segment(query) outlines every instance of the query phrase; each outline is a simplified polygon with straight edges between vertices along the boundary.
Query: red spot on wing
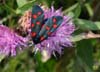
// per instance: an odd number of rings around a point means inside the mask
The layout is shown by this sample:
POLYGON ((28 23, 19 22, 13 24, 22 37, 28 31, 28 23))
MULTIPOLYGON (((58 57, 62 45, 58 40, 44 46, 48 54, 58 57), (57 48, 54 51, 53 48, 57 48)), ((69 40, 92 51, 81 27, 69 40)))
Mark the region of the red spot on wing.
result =
POLYGON ((40 41, 44 40, 44 37, 42 35, 40 38, 40 41))
POLYGON ((39 11, 37 14, 40 15, 43 13, 39 11))
POLYGON ((53 18, 53 22, 55 23, 57 21, 56 18, 53 18))
POLYGON ((53 24, 53 28, 57 28, 57 24, 53 24))
POLYGON ((31 24, 31 27, 34 27, 34 24, 31 24))
POLYGON ((33 37, 37 36, 36 35, 36 32, 32 32, 31 35, 33 37))
POLYGON ((38 15, 34 14, 32 15, 35 20, 37 17, 37 16, 38 15))
POLYGON ((40 25, 40 22, 38 21, 35 23, 38 25, 40 25))
POLYGON ((52 32, 48 32, 48 35, 52 34, 50 33, 52 32))
POLYGON ((50 30, 50 27, 48 26, 46 26, 46 30, 50 30))

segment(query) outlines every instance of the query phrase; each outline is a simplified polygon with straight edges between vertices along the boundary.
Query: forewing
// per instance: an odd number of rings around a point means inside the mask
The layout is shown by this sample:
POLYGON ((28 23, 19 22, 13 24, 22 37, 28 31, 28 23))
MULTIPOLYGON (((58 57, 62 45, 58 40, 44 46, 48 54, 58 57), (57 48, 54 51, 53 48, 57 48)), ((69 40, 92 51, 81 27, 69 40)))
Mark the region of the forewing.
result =
POLYGON ((45 39, 52 33, 59 27, 63 20, 64 19, 60 16, 54 16, 50 18, 46 21, 41 30, 39 33, 39 36, 40 38, 39 37, 40 41, 41 41, 45 39))
POLYGON ((42 9, 37 5, 34 5, 32 9, 31 22, 31 34, 32 38, 36 39, 35 38, 37 37, 40 30, 41 29, 44 18, 44 13, 42 9))

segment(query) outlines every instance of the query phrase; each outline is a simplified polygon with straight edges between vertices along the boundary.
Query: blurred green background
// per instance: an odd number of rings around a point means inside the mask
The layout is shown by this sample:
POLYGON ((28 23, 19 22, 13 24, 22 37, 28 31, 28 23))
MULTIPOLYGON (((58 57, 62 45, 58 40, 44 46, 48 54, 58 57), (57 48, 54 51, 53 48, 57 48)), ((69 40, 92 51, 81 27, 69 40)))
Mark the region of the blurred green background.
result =
POLYGON ((34 55, 31 51, 32 49, 30 48, 19 54, 15 57, 11 57, 11 56, 6 57, 0 56, 0 72, 100 72, 100 37, 88 38, 83 38, 83 34, 81 33, 88 33, 89 30, 95 34, 99 34, 100 32, 100 0, 0 0, 0 24, 3 24, 11 28, 15 28, 18 27, 18 20, 24 13, 26 11, 31 8, 33 4, 39 4, 44 5, 49 7, 52 5, 54 5, 55 9, 62 7, 62 9, 65 15, 68 15, 72 17, 73 21, 76 26, 76 30, 73 34, 72 40, 73 42, 73 48, 65 48, 62 56, 60 56, 58 55, 56 59, 53 55, 49 60, 45 61, 47 62, 42 62, 41 59, 42 57, 40 53, 37 53, 34 57, 34 55))

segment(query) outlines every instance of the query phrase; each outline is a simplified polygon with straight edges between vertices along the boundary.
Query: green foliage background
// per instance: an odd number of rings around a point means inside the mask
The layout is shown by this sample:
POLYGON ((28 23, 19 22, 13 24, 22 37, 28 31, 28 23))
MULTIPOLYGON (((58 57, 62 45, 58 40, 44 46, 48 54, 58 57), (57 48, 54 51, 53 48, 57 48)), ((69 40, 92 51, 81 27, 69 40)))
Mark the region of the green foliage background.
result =
POLYGON ((45 63, 41 61, 41 55, 42 54, 38 53, 34 56, 35 55, 31 52, 31 48, 30 48, 19 54, 15 57, 9 57, 11 56, 6 57, 2 55, 0 55, 0 72, 100 72, 100 37, 90 38, 84 38, 83 36, 84 34, 82 33, 88 33, 88 31, 90 31, 96 34, 99 34, 100 32, 100 1, 98 0, 0 0, 0 24, 3 24, 11 28, 19 27, 18 26, 18 20, 23 13, 27 10, 31 8, 33 4, 41 4, 50 7, 52 4, 57 9, 61 7, 62 7, 64 14, 67 15, 71 16, 73 19, 73 21, 76 26, 76 30, 73 34, 73 36, 71 40, 73 41, 73 48, 66 48, 64 49, 64 53, 61 57, 57 57, 57 59, 53 56, 47 61, 45 63))

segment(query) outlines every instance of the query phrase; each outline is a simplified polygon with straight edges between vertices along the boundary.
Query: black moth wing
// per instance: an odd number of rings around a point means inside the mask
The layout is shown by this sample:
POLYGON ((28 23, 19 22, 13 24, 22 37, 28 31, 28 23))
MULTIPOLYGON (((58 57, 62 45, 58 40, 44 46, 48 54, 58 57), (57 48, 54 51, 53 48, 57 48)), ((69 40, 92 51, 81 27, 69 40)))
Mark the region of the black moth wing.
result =
POLYGON ((31 23, 31 34, 33 41, 35 44, 39 43, 47 38, 49 38, 47 37, 51 35, 51 33, 52 33, 60 26, 63 20, 63 17, 61 16, 54 16, 50 18, 44 20, 44 13, 42 9, 37 5, 34 5, 32 9, 31 23))
POLYGON ((40 41, 41 41, 45 39, 58 28, 61 24, 63 20, 64 19, 60 16, 54 16, 50 18, 48 18, 48 19, 45 23, 40 32, 39 31, 39 36, 40 38, 39 37, 40 41))
POLYGON ((44 13, 42 9, 41 10, 40 6, 36 5, 34 5, 32 9, 31 22, 31 35, 34 42, 35 43, 37 43, 39 35, 38 37, 38 35, 40 31, 43 24, 44 17, 44 13))

